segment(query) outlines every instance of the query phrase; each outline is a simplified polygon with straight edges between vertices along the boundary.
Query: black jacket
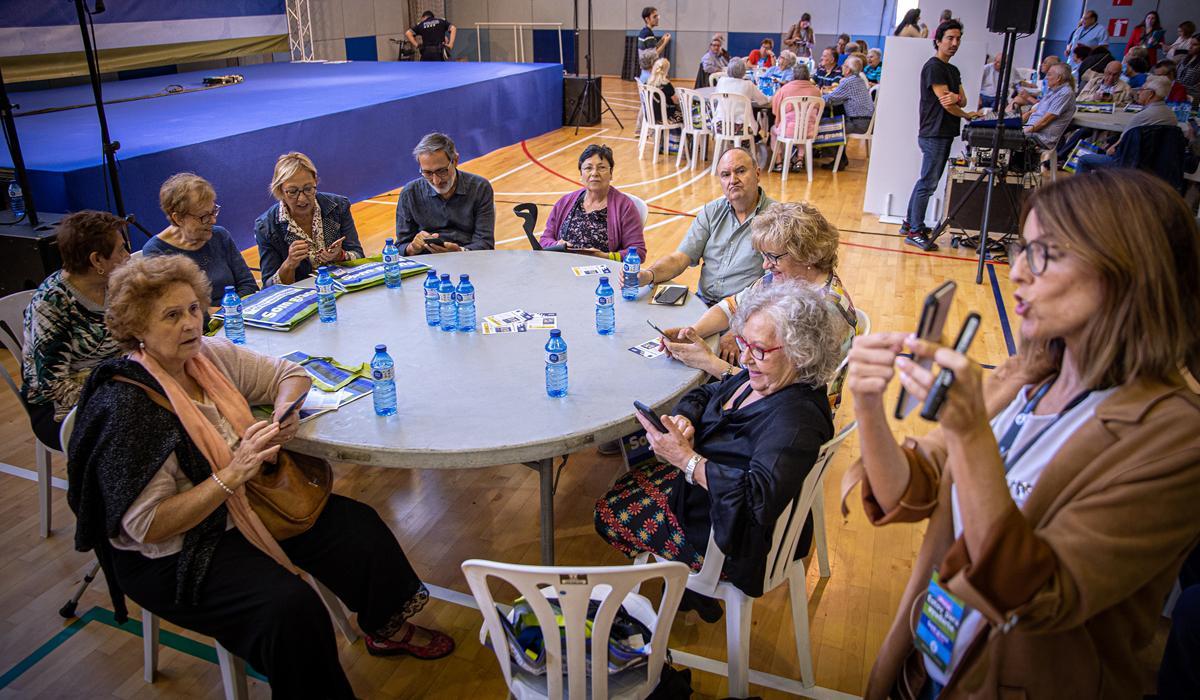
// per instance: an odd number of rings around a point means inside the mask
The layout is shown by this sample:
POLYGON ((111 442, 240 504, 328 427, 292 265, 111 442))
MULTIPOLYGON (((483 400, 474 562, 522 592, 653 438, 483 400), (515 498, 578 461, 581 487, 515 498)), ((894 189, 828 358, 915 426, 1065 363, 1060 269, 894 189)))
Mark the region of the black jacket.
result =
MULTIPOLYGON (((259 252, 261 275, 265 287, 268 279, 277 273, 283 262, 287 258, 289 248, 295 237, 289 236, 287 224, 278 222, 281 202, 277 202, 255 220, 255 237, 259 252)), ((340 238, 344 238, 342 249, 354 253, 360 256, 364 254, 351 212, 349 199, 341 195, 317 192, 316 200, 321 212, 324 239, 328 245, 340 238)), ((310 261, 304 260, 296 267, 296 281, 309 277, 313 272, 310 261)))

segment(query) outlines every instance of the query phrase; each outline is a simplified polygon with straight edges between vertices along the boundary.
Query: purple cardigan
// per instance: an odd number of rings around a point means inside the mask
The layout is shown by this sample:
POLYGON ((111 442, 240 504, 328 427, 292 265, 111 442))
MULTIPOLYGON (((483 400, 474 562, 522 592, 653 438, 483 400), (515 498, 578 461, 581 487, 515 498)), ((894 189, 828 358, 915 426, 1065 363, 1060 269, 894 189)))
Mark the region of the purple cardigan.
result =
MULTIPOLYGON (((643 225, 639 211, 631 198, 621 192, 615 187, 610 187, 607 199, 607 214, 608 244, 610 252, 619 254, 631 247, 636 248, 642 260, 645 261, 647 253, 643 235, 643 225)), ((539 240, 543 246, 549 246, 561 240, 560 232, 572 208, 578 199, 584 195, 585 190, 581 189, 575 192, 565 195, 558 200, 550 212, 545 228, 539 240)))

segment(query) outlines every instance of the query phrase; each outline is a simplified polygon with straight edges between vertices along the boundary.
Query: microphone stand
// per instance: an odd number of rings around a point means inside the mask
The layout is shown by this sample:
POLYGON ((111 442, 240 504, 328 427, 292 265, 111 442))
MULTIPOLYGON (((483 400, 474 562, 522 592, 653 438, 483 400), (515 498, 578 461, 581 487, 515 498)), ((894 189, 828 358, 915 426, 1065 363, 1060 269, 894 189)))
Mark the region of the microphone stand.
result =
POLYGON ((14 105, 10 102, 2 74, 0 74, 0 126, 2 126, 12 159, 16 181, 22 192, 25 203, 25 216, 31 229, 36 229, 40 223, 35 205, 33 189, 30 184, 17 133, 13 111, 14 105))

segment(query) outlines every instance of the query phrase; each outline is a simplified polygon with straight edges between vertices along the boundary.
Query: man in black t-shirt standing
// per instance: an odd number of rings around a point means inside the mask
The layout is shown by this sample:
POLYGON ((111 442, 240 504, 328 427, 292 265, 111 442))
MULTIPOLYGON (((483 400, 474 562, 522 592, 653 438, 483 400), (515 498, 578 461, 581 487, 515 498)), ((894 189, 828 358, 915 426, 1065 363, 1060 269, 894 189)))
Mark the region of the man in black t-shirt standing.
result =
POLYGON ((648 49, 654 49, 658 57, 662 57, 671 38, 670 34, 665 32, 660 39, 654 32, 654 27, 658 26, 660 20, 659 11, 654 7, 645 7, 642 12, 644 26, 638 36, 638 52, 648 49))
POLYGON ((406 33, 407 41, 419 46, 421 61, 445 61, 454 43, 456 35, 456 27, 443 18, 436 17, 433 12, 427 10, 422 15, 421 20, 410 28, 406 33), (418 44, 417 37, 421 39, 418 44))
POLYGON ((934 250, 938 247, 929 237, 930 229, 924 225, 926 210, 930 196, 935 192, 947 164, 953 140, 960 133, 960 118, 974 119, 976 114, 963 111, 967 102, 959 70, 949 62, 958 49, 963 31, 962 24, 952 19, 940 24, 936 31, 934 43, 937 54, 926 62, 920 75, 920 126, 918 142, 922 155, 921 174, 910 195, 907 217, 900 230, 905 236, 905 242, 927 251, 934 250))

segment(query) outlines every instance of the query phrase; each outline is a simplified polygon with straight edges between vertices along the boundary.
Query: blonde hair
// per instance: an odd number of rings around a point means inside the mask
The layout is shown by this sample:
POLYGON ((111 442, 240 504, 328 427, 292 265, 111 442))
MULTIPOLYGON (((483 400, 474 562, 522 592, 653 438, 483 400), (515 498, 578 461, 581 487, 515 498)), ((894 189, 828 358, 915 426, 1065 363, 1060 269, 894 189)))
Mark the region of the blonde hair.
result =
POLYGON ((202 305, 207 307, 211 292, 211 282, 194 261, 184 255, 163 255, 159 256, 137 256, 120 266, 109 279, 107 287, 105 322, 110 334, 123 350, 132 351, 139 347, 139 338, 145 331, 155 303, 170 286, 183 283, 191 288, 202 305))
POLYGON ((293 151, 280 156, 276 162, 272 179, 269 190, 271 195, 282 202, 282 187, 284 182, 296 175, 297 171, 306 170, 311 174, 315 182, 319 180, 317 171, 311 159, 303 153, 293 151))
MULTIPOLYGON (((1200 361, 1200 251, 1200 234, 1194 217, 1181 197, 1162 180, 1138 170, 1107 169, 1058 181, 1034 190, 1025 203, 1021 220, 1022 229, 1030 212, 1037 211, 1040 230, 1092 269, 1101 281, 1100 311, 1093 315, 1082 334, 1081 347, 1074 348, 1085 385, 1091 388, 1108 388, 1139 379, 1167 381, 1183 363, 1195 372, 1200 361)), ((1021 354, 1030 362, 1045 357, 1058 364, 1064 347, 1062 338, 1022 339, 1021 354)))
POLYGON ((169 219, 175 214, 188 213, 189 205, 209 199, 215 200, 215 190, 209 182, 200 176, 190 172, 182 172, 171 176, 160 186, 159 199, 160 207, 169 219))
POLYGON ((647 82, 648 85, 658 87, 670 82, 668 75, 670 67, 670 63, 668 59, 664 57, 656 60, 652 66, 650 76, 647 82))
POLYGON ((752 246, 760 252, 766 248, 783 248, 798 262, 810 265, 826 273, 833 272, 837 268, 839 238, 838 231, 820 212, 816 207, 807 202, 781 202, 770 205, 755 217, 752 223, 752 246))

